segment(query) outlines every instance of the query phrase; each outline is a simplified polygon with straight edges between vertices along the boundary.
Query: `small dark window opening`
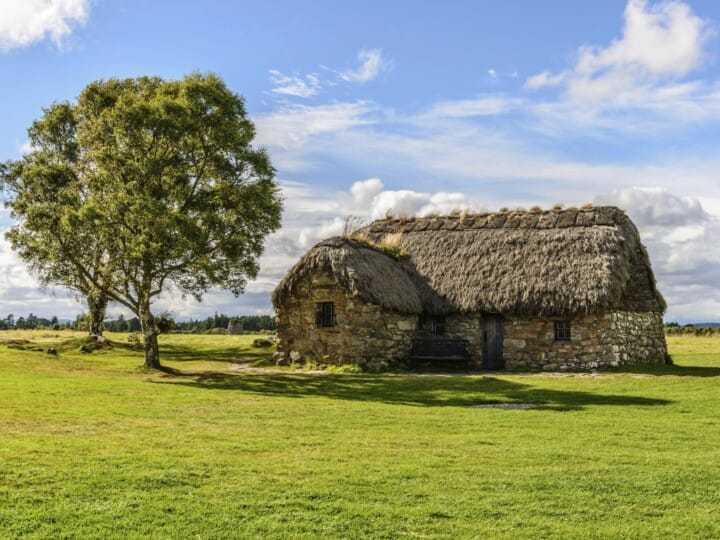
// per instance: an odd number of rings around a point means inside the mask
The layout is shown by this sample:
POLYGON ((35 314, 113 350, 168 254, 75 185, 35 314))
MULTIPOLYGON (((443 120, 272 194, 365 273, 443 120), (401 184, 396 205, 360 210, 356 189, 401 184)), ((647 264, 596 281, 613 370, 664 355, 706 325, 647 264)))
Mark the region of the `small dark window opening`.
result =
POLYGON ((570 321, 566 320, 556 320, 554 324, 555 326, 555 341, 566 342, 571 341, 571 326, 570 321))
POLYGON ((445 317, 436 317, 431 319, 431 334, 435 336, 445 336, 445 317))
POLYGON ((334 306, 333 302, 322 302, 316 304, 316 327, 331 327, 335 326, 335 319, 334 306))

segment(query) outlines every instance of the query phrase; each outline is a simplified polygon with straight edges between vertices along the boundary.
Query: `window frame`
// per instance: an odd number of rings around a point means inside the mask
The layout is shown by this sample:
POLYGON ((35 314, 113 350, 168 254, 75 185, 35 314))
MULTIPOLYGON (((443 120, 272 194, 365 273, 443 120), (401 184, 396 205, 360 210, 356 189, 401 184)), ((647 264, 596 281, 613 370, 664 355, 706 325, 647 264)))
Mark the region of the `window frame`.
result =
POLYGON ((572 341, 572 327, 570 319, 560 319, 554 321, 554 342, 567 343, 572 341))
POLYGON ((334 302, 316 302, 316 328, 330 328, 336 326, 336 318, 334 306, 334 302))

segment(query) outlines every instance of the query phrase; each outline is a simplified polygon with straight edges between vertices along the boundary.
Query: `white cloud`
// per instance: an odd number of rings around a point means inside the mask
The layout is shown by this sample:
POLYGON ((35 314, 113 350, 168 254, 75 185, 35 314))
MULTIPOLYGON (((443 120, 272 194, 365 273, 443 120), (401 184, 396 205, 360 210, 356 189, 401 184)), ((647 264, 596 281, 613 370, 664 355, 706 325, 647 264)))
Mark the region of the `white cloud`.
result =
POLYGON ((525 83, 525 87, 532 90, 544 87, 552 87, 560 85, 566 78, 566 73, 561 73, 553 75, 548 71, 544 71, 528 78, 525 83))
MULTIPOLYGON (((720 235, 716 209, 720 208, 719 159, 701 154, 648 154, 647 139, 637 138, 645 154, 634 160, 594 159, 605 151, 600 140, 590 159, 564 150, 563 140, 573 140, 585 125, 589 131, 606 130, 613 146, 629 132, 624 124, 645 122, 648 132, 653 121, 646 111, 630 110, 606 118, 600 108, 545 101, 546 111, 537 111, 539 105, 523 99, 491 94, 477 98, 437 103, 424 111, 406 116, 366 103, 333 129, 305 130, 306 122, 295 118, 285 127, 284 118, 276 117, 274 129, 284 137, 298 128, 302 134, 289 148, 297 160, 320 157, 339 171, 358 170, 380 173, 411 189, 387 189, 376 175, 350 185, 349 190, 332 195, 324 185, 293 184, 284 225, 276 243, 269 244, 261 281, 251 287, 269 291, 301 254, 322 238, 342 231, 343 218, 351 213, 368 219, 383 218, 386 213, 417 215, 468 208, 479 209, 478 200, 489 207, 587 203, 594 193, 606 193, 594 202, 624 206, 637 223, 652 258, 661 289, 670 304, 668 318, 677 320, 720 319, 720 313, 712 311, 713 302, 720 303, 720 274, 720 253, 713 247, 720 235), (533 131, 540 119, 561 126, 564 113, 569 127, 557 134, 559 152, 545 149, 546 136, 539 145, 533 131), (488 115, 507 116, 508 122, 486 122, 488 115), (672 193, 682 186, 683 197, 672 193)), ((292 112, 302 118, 314 118, 315 106, 292 112)), ((705 107, 705 102, 690 94, 686 106, 705 107)), ((270 147, 274 160, 285 155, 281 147, 270 147)), ((711 116, 691 121, 712 123, 711 116)), ((332 104, 347 113, 346 104, 332 104)), ((678 133, 679 120, 669 133, 678 133)))
POLYGON ((287 199, 282 228, 267 238, 265 255, 260 259, 261 272, 258 279, 248 285, 248 293, 263 293, 269 295, 286 273, 308 249, 325 238, 342 234, 348 217, 354 216, 364 221, 383 218, 389 213, 421 216, 431 213, 446 213, 455 209, 468 209, 478 207, 474 200, 461 193, 435 192, 418 192, 410 190, 385 190, 383 183, 378 177, 354 182, 349 190, 335 193, 295 182, 282 181, 282 194, 287 199))
POLYGON ((374 121, 370 116, 375 107, 365 102, 354 102, 352 103, 340 103, 316 106, 305 106, 297 105, 283 107, 271 113, 260 115, 254 118, 257 129, 256 143, 261 145, 276 146, 285 148, 300 144, 313 135, 337 132, 353 127, 370 124, 374 121))
POLYGON ((360 65, 354 69, 339 71, 323 66, 319 67, 332 73, 335 80, 327 78, 323 81, 317 73, 312 73, 305 75, 288 75, 278 70, 269 70, 270 80, 274 86, 271 90, 272 93, 284 96, 289 96, 301 98, 309 98, 317 95, 324 86, 329 87, 337 85, 339 81, 354 83, 364 83, 374 79, 385 69, 389 67, 388 61, 384 59, 380 49, 367 50, 363 49, 357 55, 360 65))
POLYGON ((647 247, 659 288, 668 302, 667 319, 685 321, 720 320, 720 244, 716 241, 720 234, 720 219, 706 212, 699 200, 684 196, 678 196, 663 188, 625 187, 595 198, 597 204, 612 204, 623 208, 637 225, 643 242, 647 247))
POLYGON ((370 208, 370 218, 375 219, 382 219, 388 215, 403 216, 424 216, 432 214, 446 214, 454 210, 471 210, 477 206, 463 193, 439 192, 435 193, 421 192, 410 190, 380 191, 373 199, 370 208))
POLYGON ((611 100, 640 102, 649 91, 685 76, 700 66, 703 60, 703 47, 712 33, 708 22, 695 15, 689 5, 681 1, 668 0, 649 5, 647 0, 629 0, 624 11, 624 26, 622 36, 605 47, 585 46, 579 48, 577 62, 572 69, 556 74, 545 71, 527 79, 525 86, 529 89, 563 85, 571 99, 583 101, 611 100))
POLYGON ((464 118, 476 116, 494 116, 506 113, 523 105, 525 101, 519 98, 511 98, 501 94, 492 94, 470 99, 465 99, 440 102, 432 106, 426 114, 420 116, 453 117, 464 118))
POLYGON ((372 178, 362 181, 358 181, 353 183, 350 189, 354 208, 368 208, 372 205, 373 201, 383 190, 383 182, 378 178, 372 178))
POLYGON ((271 91, 278 94, 304 98, 308 98, 317 95, 321 88, 320 78, 315 74, 309 74, 304 77, 294 75, 292 76, 286 75, 276 70, 269 70, 271 82, 276 86, 271 91))
POLYGON ((386 60, 382 57, 382 52, 378 49, 362 50, 357 55, 360 66, 354 69, 343 71, 339 73, 340 77, 345 81, 352 82, 358 82, 362 83, 370 81, 378 76, 382 69, 386 68, 388 64, 386 60))
POLYGON ((61 47, 63 42, 72 32, 76 26, 85 24, 89 15, 91 0, 0 0, 0 51, 7 51, 28 46, 49 38, 57 47, 61 47))
POLYGON ((638 226, 691 226, 706 223, 710 218, 703 208, 699 200, 691 197, 678 196, 669 192, 666 188, 654 187, 625 187, 614 190, 611 194, 597 196, 594 201, 599 204, 613 204, 627 210, 638 226))
POLYGON ((18 151, 21 155, 25 155, 30 153, 34 151, 35 149, 30 140, 28 140, 23 143, 22 143, 18 149, 18 151))
POLYGON ((496 79, 498 76, 496 69, 490 68, 487 72, 490 77, 494 79, 496 79))

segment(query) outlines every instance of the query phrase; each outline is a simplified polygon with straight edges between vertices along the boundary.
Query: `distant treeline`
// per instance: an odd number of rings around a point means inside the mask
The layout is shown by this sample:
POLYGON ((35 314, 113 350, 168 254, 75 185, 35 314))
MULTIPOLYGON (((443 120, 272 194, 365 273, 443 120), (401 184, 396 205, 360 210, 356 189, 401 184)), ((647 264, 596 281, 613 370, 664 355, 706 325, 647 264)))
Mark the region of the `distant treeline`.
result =
MULTIPOLYGON (((243 331, 250 332, 270 332, 275 330, 275 321, 273 317, 266 315, 259 315, 231 316, 217 313, 203 320, 173 321, 171 332, 184 333, 224 333, 231 320, 240 321, 243 331)), ((50 319, 39 317, 31 313, 26 316, 18 316, 16 319, 13 313, 0 320, 0 330, 17 329, 46 329, 59 330, 63 329, 86 330, 90 327, 87 314, 79 314, 74 321, 59 322, 58 318, 54 316, 50 319)), ((140 331, 140 323, 137 317, 127 319, 121 314, 117 319, 104 321, 104 329, 113 332, 133 332, 140 331)))
POLYGON ((266 315, 249 315, 232 317, 222 314, 218 315, 218 313, 203 320, 192 320, 178 322, 174 322, 173 331, 183 333, 204 333, 227 329, 229 322, 232 320, 240 321, 243 331, 251 332, 268 331, 274 331, 276 327, 274 317, 266 315))
MULTIPOLYGON (((275 321, 273 317, 266 315, 259 315, 231 316, 215 313, 214 315, 202 320, 172 321, 172 333, 224 333, 231 320, 238 321, 242 324, 242 330, 248 332, 275 331, 275 321)), ((140 331, 140 324, 138 318, 126 319, 121 315, 118 319, 103 322, 105 329, 114 332, 126 332, 140 331)))
POLYGON ((59 329, 63 327, 70 328, 72 324, 68 323, 60 323, 55 315, 50 319, 39 317, 31 313, 26 316, 18 316, 16 319, 13 313, 0 320, 0 330, 13 329, 42 329, 44 328, 59 329))
POLYGON ((716 323, 708 323, 708 325, 696 325, 692 324, 680 325, 674 322, 665 323, 665 333, 668 335, 685 335, 708 336, 720 335, 720 326, 717 326, 716 323))

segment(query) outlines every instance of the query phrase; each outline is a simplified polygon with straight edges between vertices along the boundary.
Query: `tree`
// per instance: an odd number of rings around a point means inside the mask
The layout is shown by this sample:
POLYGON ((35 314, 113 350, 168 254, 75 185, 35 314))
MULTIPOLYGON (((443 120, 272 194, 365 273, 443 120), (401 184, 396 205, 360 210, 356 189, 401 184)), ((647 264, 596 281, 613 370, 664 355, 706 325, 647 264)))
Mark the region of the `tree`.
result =
POLYGON ((160 368, 157 337, 166 321, 152 312, 153 301, 170 285, 200 300, 209 287, 216 286, 241 294, 248 279, 256 276, 265 236, 280 226, 281 203, 269 158, 264 150, 251 147, 255 127, 247 117, 242 98, 230 91, 218 76, 194 74, 176 82, 147 77, 91 82, 74 103, 53 104, 29 130, 33 150, 20 161, 5 164, 2 175, 11 195, 7 204, 19 222, 7 235, 20 254, 31 245, 30 264, 72 275, 60 283, 94 287, 102 295, 129 308, 140 320, 147 367, 160 368), (54 243, 49 249, 40 237, 47 234, 46 222, 53 224, 54 243), (34 203, 28 192, 41 196, 41 204, 34 203))
POLYGON ((88 305, 90 334, 100 335, 108 298, 95 283, 104 281, 106 253, 93 229, 73 227, 74 214, 81 212, 88 199, 88 188, 82 184, 87 178, 82 169, 90 164, 82 163, 83 155, 77 140, 77 110, 67 103, 60 103, 47 108, 42 118, 34 122, 28 131, 32 149, 22 160, 0 164, 0 177, 10 194, 6 204, 21 222, 5 233, 12 246, 38 277, 43 286, 61 285, 76 291, 86 298, 88 305))

